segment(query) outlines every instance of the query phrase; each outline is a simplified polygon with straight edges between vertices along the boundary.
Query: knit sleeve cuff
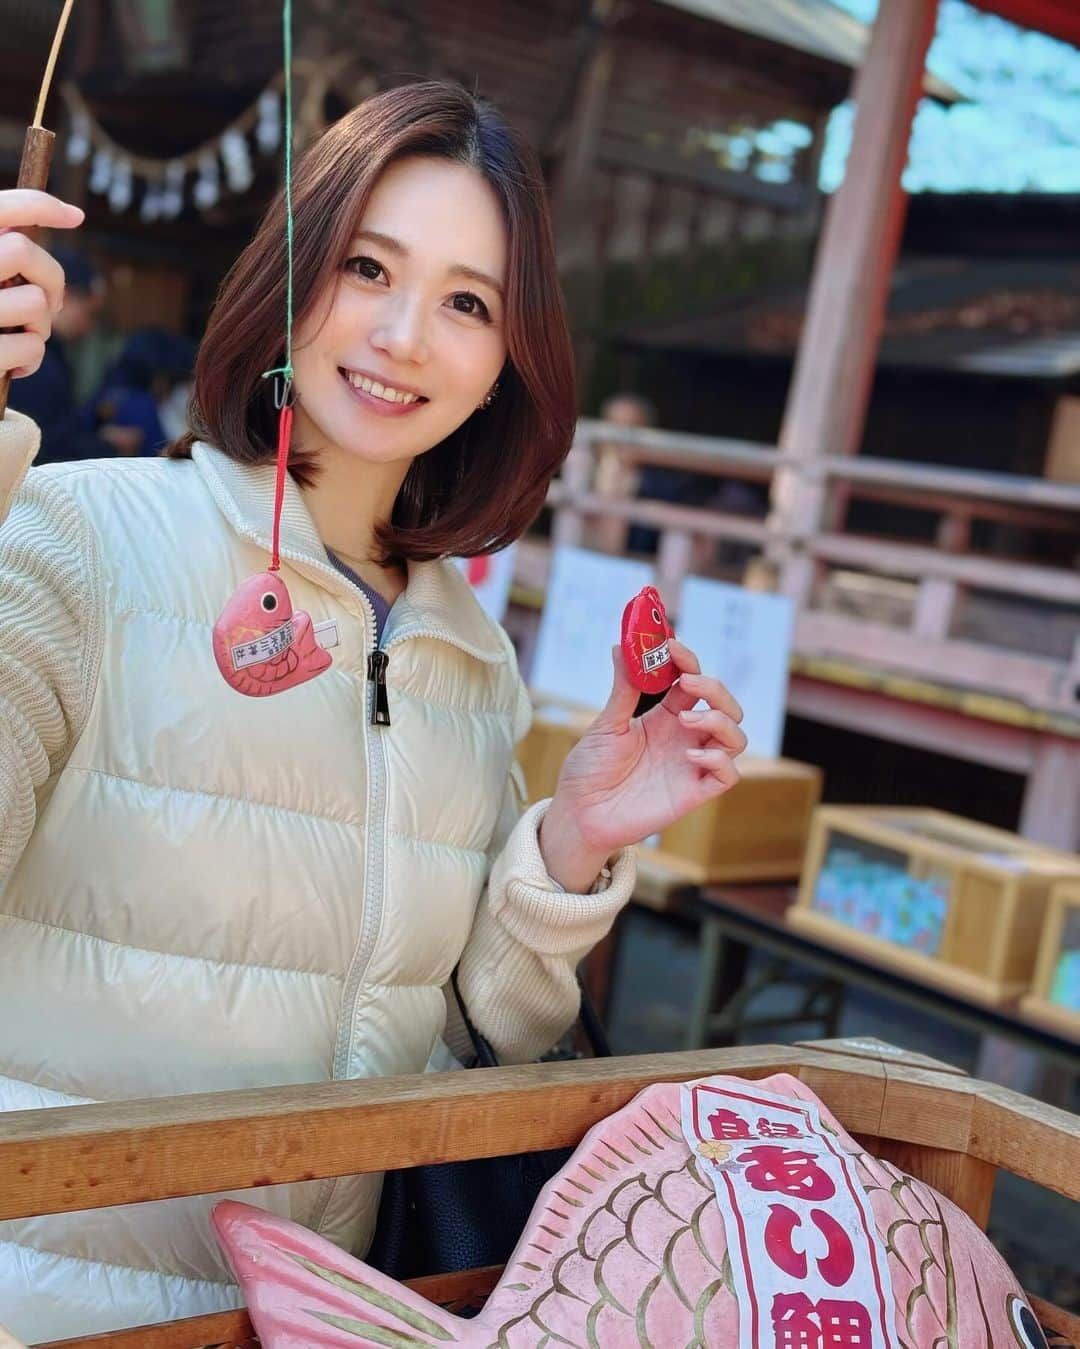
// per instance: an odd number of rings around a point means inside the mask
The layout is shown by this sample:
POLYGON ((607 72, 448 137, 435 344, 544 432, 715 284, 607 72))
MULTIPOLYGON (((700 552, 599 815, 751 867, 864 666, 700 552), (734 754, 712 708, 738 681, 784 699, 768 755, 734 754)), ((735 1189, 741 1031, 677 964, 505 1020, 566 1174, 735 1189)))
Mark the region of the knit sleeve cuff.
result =
POLYGON ((6 517, 13 497, 20 485, 38 450, 40 442, 40 430, 32 419, 9 408, 0 419, 0 525, 6 517))
POLYGON ((539 846, 539 827, 550 802, 544 800, 527 809, 518 822, 492 867, 488 895, 491 912, 512 938, 542 955, 567 955, 590 948, 606 934, 619 910, 630 900, 636 875, 636 856, 634 848, 623 849, 611 858, 590 894, 569 894, 548 875, 539 846))

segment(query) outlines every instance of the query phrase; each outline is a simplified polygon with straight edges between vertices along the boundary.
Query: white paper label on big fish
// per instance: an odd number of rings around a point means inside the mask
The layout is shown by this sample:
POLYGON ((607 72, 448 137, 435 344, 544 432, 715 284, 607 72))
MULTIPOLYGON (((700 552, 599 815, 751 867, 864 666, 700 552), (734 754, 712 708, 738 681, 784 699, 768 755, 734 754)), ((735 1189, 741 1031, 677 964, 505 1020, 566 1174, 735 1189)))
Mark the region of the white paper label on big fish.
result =
POLYGON ((289 619, 278 627, 251 642, 238 644, 231 648, 231 655, 234 668, 238 671, 270 660, 281 654, 292 644, 294 636, 293 620, 289 619))
POLYGON ((893 1297, 885 1249, 876 1229, 870 1202, 855 1172, 854 1162, 825 1128, 815 1105, 796 1097, 785 1097, 757 1089, 752 1082, 715 1076, 682 1086, 682 1130, 704 1173, 712 1179, 723 1219, 740 1318, 739 1349, 898 1349, 893 1327, 893 1297))

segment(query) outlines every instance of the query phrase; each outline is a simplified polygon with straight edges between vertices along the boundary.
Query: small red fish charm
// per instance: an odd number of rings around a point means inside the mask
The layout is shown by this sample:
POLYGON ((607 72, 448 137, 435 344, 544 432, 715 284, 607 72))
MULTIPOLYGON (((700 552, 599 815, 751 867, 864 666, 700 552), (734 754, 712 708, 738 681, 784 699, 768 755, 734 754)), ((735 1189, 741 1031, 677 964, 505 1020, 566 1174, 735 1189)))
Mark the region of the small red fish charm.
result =
POLYGON ((625 607, 622 622, 621 643, 626 670, 631 684, 642 693, 655 694, 665 692, 675 681, 679 673, 671 658, 668 642, 674 635, 658 590, 647 585, 625 607))
POLYGON ((332 664, 332 657, 316 641, 310 616, 302 611, 294 613, 287 588, 279 576, 269 571, 248 578, 237 588, 213 627, 213 650, 220 673, 234 690, 249 697, 261 697, 291 689, 318 675, 332 664))

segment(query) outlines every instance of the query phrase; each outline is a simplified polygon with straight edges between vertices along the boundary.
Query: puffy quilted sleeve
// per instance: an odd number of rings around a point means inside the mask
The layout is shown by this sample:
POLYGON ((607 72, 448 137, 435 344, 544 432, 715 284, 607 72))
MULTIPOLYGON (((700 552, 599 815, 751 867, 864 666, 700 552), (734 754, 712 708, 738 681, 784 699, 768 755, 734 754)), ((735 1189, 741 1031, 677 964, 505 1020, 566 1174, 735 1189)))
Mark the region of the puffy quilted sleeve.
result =
MULTIPOLYGON (((516 764, 511 772, 490 851, 491 867, 468 943, 459 964, 459 986, 465 1006, 478 1030, 489 1040, 502 1063, 527 1062, 550 1049, 574 1021, 580 1003, 575 968, 591 948, 606 935, 618 913, 631 897, 636 871, 634 849, 622 850, 611 859, 591 894, 568 894, 548 875, 539 849, 538 830, 549 802, 538 802, 522 812, 523 780, 516 764)), ((532 708, 519 679, 519 710, 514 740, 519 744, 528 729, 532 708)), ((450 995, 447 1043, 460 1055, 465 1051, 450 995)))
POLYGON ((21 481, 37 447, 37 429, 31 421, 9 410, 0 424, 0 886, 6 880, 24 850, 37 818, 36 794, 62 764, 85 724, 98 674, 102 628, 97 541, 81 513, 57 481, 36 473, 21 481))

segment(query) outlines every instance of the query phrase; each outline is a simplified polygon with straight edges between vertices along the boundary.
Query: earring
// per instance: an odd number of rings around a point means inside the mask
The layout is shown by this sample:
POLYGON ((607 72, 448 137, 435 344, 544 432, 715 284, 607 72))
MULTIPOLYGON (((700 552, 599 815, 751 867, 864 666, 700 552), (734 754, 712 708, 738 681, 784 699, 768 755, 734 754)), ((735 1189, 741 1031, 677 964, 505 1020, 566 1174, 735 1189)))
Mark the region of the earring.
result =
POLYGON ((500 383, 497 379, 487 394, 478 406, 478 410, 486 410, 490 408, 498 397, 500 390, 500 383))

